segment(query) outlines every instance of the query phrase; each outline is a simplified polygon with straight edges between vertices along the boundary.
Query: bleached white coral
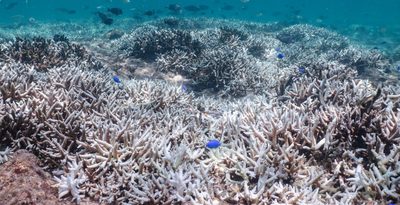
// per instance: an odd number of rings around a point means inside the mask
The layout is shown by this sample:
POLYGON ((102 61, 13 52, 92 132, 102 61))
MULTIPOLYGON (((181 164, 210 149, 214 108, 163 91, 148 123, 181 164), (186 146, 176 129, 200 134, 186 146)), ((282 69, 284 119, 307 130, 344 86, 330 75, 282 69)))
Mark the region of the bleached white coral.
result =
POLYGON ((80 170, 82 167, 82 163, 81 161, 78 165, 75 161, 72 163, 68 163, 69 167, 69 173, 66 173, 66 176, 62 175, 60 178, 56 177, 55 176, 55 180, 58 182, 57 186, 59 190, 59 198, 65 197, 69 194, 71 194, 73 198, 72 201, 76 200, 76 201, 79 205, 82 195, 79 193, 84 192, 80 190, 80 185, 86 181, 86 177, 82 171, 80 170))
POLYGON ((3 151, 0 151, 0 164, 7 162, 9 160, 10 156, 12 153, 11 149, 9 147, 5 147, 7 148, 3 151))

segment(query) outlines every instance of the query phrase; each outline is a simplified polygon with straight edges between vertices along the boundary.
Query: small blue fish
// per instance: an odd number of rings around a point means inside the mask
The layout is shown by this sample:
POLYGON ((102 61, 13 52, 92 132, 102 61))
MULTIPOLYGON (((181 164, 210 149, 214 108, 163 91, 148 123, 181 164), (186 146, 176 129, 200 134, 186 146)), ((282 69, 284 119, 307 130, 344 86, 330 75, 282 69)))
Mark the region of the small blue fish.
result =
POLYGON ((207 148, 214 149, 219 147, 220 145, 221 147, 221 142, 218 140, 210 140, 206 145, 207 148))
POLYGON ((306 70, 305 67, 301 66, 299 68, 298 66, 298 71, 300 74, 304 74, 306 70))
POLYGON ((274 51, 280 52, 281 50, 282 49, 278 47, 274 49, 276 50, 274 51))
POLYGON ((277 58, 282 59, 286 56, 282 53, 278 53, 277 56, 277 58))
POLYGON ((187 92, 188 89, 186 85, 184 83, 183 85, 182 83, 181 88, 183 92, 187 92))
POLYGON ((400 74, 400 66, 399 64, 396 68, 397 72, 399 72, 400 74))
POLYGON ((120 82, 121 84, 121 81, 118 76, 113 76, 113 81, 119 84, 120 82))

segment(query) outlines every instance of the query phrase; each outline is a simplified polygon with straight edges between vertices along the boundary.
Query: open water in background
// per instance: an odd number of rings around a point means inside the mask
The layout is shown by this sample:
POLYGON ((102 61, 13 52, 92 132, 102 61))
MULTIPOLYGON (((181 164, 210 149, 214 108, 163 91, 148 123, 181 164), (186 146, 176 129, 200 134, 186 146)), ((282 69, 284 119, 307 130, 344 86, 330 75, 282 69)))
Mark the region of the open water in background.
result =
POLYGON ((0 28, 16 28, 23 26, 35 25, 35 29, 43 23, 82 23, 103 26, 98 13, 103 13, 113 18, 113 23, 109 29, 120 27, 119 22, 128 19, 135 24, 169 16, 174 16, 179 18, 208 17, 213 18, 239 20, 266 23, 277 22, 286 26, 297 24, 308 24, 329 29, 337 32, 353 40, 370 48, 378 49, 387 54, 396 65, 400 63, 400 0, 281 0, 277 1, 268 0, 160 0, 122 0, 0 0, 0 28), (110 8, 119 8, 123 10, 123 15, 115 16, 106 11, 110 8), (170 9, 171 4, 180 9, 174 12, 170 9))
POLYGON ((124 17, 130 17, 145 20, 152 18, 175 15, 182 17, 211 17, 246 20, 260 22, 266 22, 277 21, 291 23, 305 23, 339 29, 342 27, 351 25, 378 26, 387 29, 399 27, 400 21, 400 0, 278 0, 251 0, 245 3, 240 0, 183 0, 179 1, 163 0, 132 0, 128 3, 124 0, 13 0, 0 0, 0 25, 4 26, 8 24, 29 22, 29 19, 44 22, 63 21, 61 22, 86 21, 98 22, 95 12, 100 11, 109 7, 118 7, 124 10, 124 17), (177 4, 182 7, 182 12, 178 14, 171 14, 167 7, 171 4, 177 4), (196 12, 191 12, 184 8, 191 5, 197 6, 202 5, 209 8, 196 12), (147 16, 142 13, 153 10, 155 14, 151 16, 147 16))

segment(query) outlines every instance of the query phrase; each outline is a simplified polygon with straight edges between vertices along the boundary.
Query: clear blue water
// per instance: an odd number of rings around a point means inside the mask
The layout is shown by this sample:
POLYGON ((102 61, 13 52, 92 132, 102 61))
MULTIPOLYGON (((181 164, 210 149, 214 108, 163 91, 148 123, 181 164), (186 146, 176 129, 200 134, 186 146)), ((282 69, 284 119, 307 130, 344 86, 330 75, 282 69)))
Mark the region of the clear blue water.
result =
POLYGON ((68 22, 75 21, 91 21, 96 22, 97 18, 95 12, 103 10, 109 7, 120 7, 124 12, 124 17, 141 18, 144 20, 152 18, 175 15, 183 17, 210 17, 234 19, 262 22, 278 21, 292 23, 306 23, 316 25, 321 25, 339 29, 343 27, 356 24, 358 25, 377 26, 386 29, 395 28, 399 26, 400 20, 400 0, 354 0, 350 1, 346 0, 282 0, 278 1, 264 0, 251 0, 245 3, 239 0, 220 0, 198 1, 193 0, 177 1, 161 0, 163 1, 149 0, 132 0, 128 3, 124 0, 91 0, 0 0, 0 25, 29 22, 29 19, 43 22, 64 21, 68 22), (184 8, 190 5, 204 5, 209 8, 196 12, 191 12, 184 8), (167 7, 171 4, 177 4, 181 6, 182 12, 178 14, 171 14, 167 7), (142 15, 147 11, 154 11, 156 15, 150 16, 142 15))

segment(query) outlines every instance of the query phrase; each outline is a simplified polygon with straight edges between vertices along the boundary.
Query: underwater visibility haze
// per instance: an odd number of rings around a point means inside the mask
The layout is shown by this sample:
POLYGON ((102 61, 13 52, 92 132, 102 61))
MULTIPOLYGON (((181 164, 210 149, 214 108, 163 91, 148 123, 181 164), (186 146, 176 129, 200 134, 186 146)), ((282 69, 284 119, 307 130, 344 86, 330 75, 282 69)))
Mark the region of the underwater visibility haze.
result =
POLYGON ((57 0, 0 0, 0 204, 283 204, 400 204, 400 51, 400 0, 355 0, 351 1, 305 0, 206 0, 202 1, 110 0, 57 0))

